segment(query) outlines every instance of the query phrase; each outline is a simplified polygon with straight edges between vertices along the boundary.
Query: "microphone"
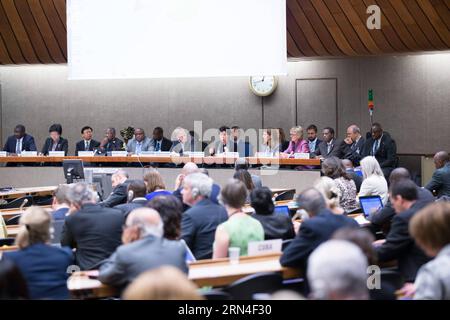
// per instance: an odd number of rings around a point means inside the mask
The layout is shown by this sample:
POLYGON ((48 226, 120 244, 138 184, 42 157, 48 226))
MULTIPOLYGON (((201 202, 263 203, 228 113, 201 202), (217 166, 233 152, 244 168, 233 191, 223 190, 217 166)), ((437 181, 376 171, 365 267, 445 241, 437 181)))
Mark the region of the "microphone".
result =
POLYGON ((21 205, 19 209, 21 212, 23 209, 23 207, 30 201, 28 199, 24 199, 24 200, 21 205))

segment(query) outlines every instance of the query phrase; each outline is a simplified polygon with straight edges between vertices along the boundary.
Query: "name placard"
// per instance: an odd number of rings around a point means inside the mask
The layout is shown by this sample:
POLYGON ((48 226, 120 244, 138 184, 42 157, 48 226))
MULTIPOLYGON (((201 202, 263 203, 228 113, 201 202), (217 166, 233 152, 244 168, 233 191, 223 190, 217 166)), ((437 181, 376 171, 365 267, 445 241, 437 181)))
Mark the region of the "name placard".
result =
POLYGON ((277 253, 282 251, 282 239, 273 239, 275 240, 258 241, 254 242, 250 242, 248 245, 248 256, 262 255, 264 254, 277 253))
POLYGON ((49 151, 49 156, 54 157, 63 157, 65 156, 65 152, 63 151, 49 151))
POLYGON ((83 157, 93 157, 94 155, 94 151, 79 151, 78 154, 78 156, 83 157))
POLYGON ((37 155, 37 151, 22 151, 22 154, 21 152, 20 156, 25 157, 36 157, 37 155))
POLYGON ((310 154, 308 153, 295 153, 294 156, 295 159, 308 159, 310 158, 310 154))
POLYGON ((0 157, 7 157, 7 152, 5 151, 0 151, 0 157))
POLYGON ((128 155, 127 151, 112 151, 111 154, 111 156, 116 157, 123 157, 128 155))

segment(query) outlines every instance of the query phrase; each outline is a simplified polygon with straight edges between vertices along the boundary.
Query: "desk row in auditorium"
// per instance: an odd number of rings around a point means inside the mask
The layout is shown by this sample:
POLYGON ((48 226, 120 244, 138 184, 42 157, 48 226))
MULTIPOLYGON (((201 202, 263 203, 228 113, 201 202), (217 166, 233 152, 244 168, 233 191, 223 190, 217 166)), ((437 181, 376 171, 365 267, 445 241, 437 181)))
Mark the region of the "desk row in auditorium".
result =
MULTIPOLYGON (((158 163, 167 163, 182 164, 188 162, 192 162, 206 164, 234 164, 237 158, 238 157, 230 157, 210 156, 206 157, 196 156, 190 156, 168 155, 164 156, 154 155, 145 155, 137 156, 133 155, 131 156, 85 156, 81 157, 73 156, 58 157, 44 156, 14 156, 0 157, 0 163, 56 163, 71 159, 79 159, 85 162, 96 163, 106 163, 110 162, 121 163, 119 162, 130 163, 149 162, 158 163)), ((251 165, 282 165, 305 166, 320 166, 320 159, 302 159, 288 158, 288 159, 264 157, 247 157, 248 160, 251 165)))

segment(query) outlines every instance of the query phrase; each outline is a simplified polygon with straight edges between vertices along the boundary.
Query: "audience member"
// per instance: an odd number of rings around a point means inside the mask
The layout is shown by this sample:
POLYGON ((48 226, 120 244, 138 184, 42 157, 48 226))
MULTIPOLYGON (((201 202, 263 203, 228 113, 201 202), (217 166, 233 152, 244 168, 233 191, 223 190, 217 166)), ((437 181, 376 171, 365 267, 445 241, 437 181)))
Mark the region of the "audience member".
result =
POLYGON ((53 220, 64 220, 69 213, 70 203, 68 196, 70 185, 67 185, 63 184, 58 186, 56 190, 54 191, 52 203, 52 214, 53 220))
POLYGON ((159 213, 164 225, 164 238, 171 240, 179 240, 181 236, 181 227, 182 205, 178 199, 172 195, 166 196, 159 196, 155 197, 149 202, 147 206, 155 210, 159 213))
POLYGON ((11 260, 7 259, 0 259, 0 300, 10 300, 29 299, 28 287, 26 281, 23 276, 20 270, 11 260))
MULTIPOLYGON (((237 158, 235 164, 235 171, 242 170, 246 170, 248 171, 250 167, 249 162, 247 158, 237 158)), ((251 179, 255 188, 258 188, 262 187, 262 181, 260 176, 259 175, 251 174, 251 179)))
POLYGON ((417 244, 426 254, 434 259, 424 265, 420 268, 415 281, 415 292, 414 299, 450 300, 450 203, 439 202, 430 205, 419 211, 410 221, 409 229, 412 236, 417 244))
POLYGON ((198 167, 195 163, 191 162, 187 162, 183 167, 180 174, 177 177, 175 181, 175 190, 172 194, 180 200, 183 204, 183 212, 189 209, 190 206, 188 204, 184 203, 183 198, 181 192, 183 188, 183 182, 185 177, 190 174, 194 173, 199 172, 199 168, 198 167))
POLYGON ((208 259, 212 257, 212 248, 214 240, 214 236, 217 226, 221 223, 227 220, 227 213, 223 207, 211 201, 210 196, 213 183, 212 179, 201 173, 192 173, 184 178, 182 194, 183 198, 183 202, 192 207, 183 213, 181 225, 181 237, 186 243, 196 258, 197 259, 208 259))
POLYGON ((337 214, 344 214, 345 212, 343 208, 340 205, 341 192, 338 187, 335 181, 328 177, 324 176, 315 181, 313 187, 321 193, 324 198, 326 202, 326 206, 332 213, 337 214))
POLYGON ((308 281, 312 290, 312 297, 316 299, 329 300, 368 300, 369 296, 367 285, 367 275, 366 271, 368 266, 366 257, 358 246, 350 242, 342 240, 330 240, 317 247, 312 253, 308 261, 309 265, 307 273, 308 281))
POLYGON ((186 251, 184 244, 178 241, 172 241, 163 238, 163 223, 159 214, 154 209, 146 208, 139 208, 132 211, 127 218, 122 237, 123 245, 119 246, 111 256, 107 260, 103 262, 99 270, 99 280, 103 283, 121 288, 128 284, 145 271, 168 265, 176 267, 187 274, 188 269, 185 261, 186 251))
POLYGON ((281 257, 280 262, 283 266, 306 269, 307 260, 312 251, 322 243, 330 239, 335 231, 343 227, 360 227, 354 219, 341 215, 334 214, 326 208, 326 203, 324 197, 317 189, 311 188, 302 192, 297 199, 299 209, 305 210, 306 212, 297 235, 284 251, 281 257))
MULTIPOLYGON (((247 194, 249 195, 250 192, 254 189, 255 189, 255 185, 253 183, 252 178, 250 174, 247 170, 241 169, 234 172, 233 178, 238 180, 244 183, 244 184, 247 189, 247 194)), ((249 202, 249 198, 247 196, 247 202, 249 202)))
POLYGON ((366 141, 363 147, 361 154, 362 158, 369 156, 375 157, 379 164, 386 179, 389 177, 391 171, 396 167, 397 163, 397 150, 395 141, 392 139, 388 133, 384 132, 380 124, 378 123, 373 123, 371 131, 371 136, 366 141))
POLYGON ((52 219, 50 213, 39 207, 30 207, 21 215, 19 223, 20 229, 16 239, 16 243, 21 250, 6 252, 3 255, 3 259, 10 259, 17 265, 26 281, 30 298, 33 299, 65 299, 69 298, 69 294, 66 283, 68 277, 67 268, 73 264, 73 256, 71 251, 67 248, 59 248, 48 244, 51 238, 50 232, 52 219))
POLYGON ((277 239, 281 239, 285 240, 294 238, 295 234, 292 222, 289 216, 274 214, 274 209, 275 207, 272 198, 272 193, 270 189, 266 187, 261 187, 253 190, 250 195, 251 205, 255 211, 252 215, 252 217, 259 221, 263 227, 265 240, 277 239))
POLYGON ((450 157, 448 153, 444 151, 440 151, 435 154, 434 158, 434 162, 436 170, 433 174, 431 181, 424 187, 437 195, 438 198, 445 196, 450 198, 450 157))
POLYGON ((429 260, 420 248, 416 244, 409 234, 409 222, 419 209, 417 201, 417 186, 411 180, 403 179, 391 185, 390 194, 390 200, 396 213, 395 217, 393 218, 391 228, 385 240, 376 241, 378 258, 380 262, 385 262, 394 260, 398 260, 398 269, 406 282, 414 282, 418 269, 429 260))
POLYGON ((137 208, 144 207, 148 201, 145 197, 147 193, 147 188, 145 183, 141 180, 130 180, 127 189, 127 203, 117 205, 113 208, 121 210, 126 218, 131 211, 137 208))
POLYGON ((49 131, 50 135, 51 136, 46 139, 41 152, 44 155, 48 155, 50 151, 64 151, 65 156, 67 156, 68 152, 68 141, 62 137, 61 138, 62 130, 62 126, 59 124, 54 124, 50 126, 49 131))
POLYGON ((81 151, 92 151, 97 150, 100 146, 100 142, 97 141, 92 139, 93 134, 93 130, 92 127, 88 126, 84 126, 81 130, 81 132, 82 140, 76 143, 75 154, 77 157, 80 150, 81 151))
POLYGON ((359 207, 356 200, 357 192, 356 186, 354 182, 347 173, 340 159, 333 156, 328 158, 323 161, 322 166, 322 172, 324 175, 333 179, 336 185, 340 191, 340 198, 339 205, 343 208, 345 212, 349 212, 353 211, 359 207))
POLYGON ((147 188, 147 193, 144 197, 148 200, 150 200, 155 197, 158 196, 172 195, 172 192, 166 190, 166 188, 163 179, 161 175, 157 170, 154 169, 149 171, 144 175, 144 181, 147 188))
POLYGON ((387 182, 382 171, 378 162, 375 157, 371 156, 367 156, 361 160, 361 167, 363 174, 363 180, 359 194, 359 196, 380 196, 384 206, 387 202, 388 198, 388 187, 387 182))
MULTIPOLYGON (((218 200, 218 196, 219 198, 221 188, 220 185, 219 185, 213 181, 213 183, 210 197, 209 197, 211 201, 212 201, 216 204, 219 204, 218 200)), ((205 168, 199 168, 198 171, 199 172, 204 174, 209 177, 209 173, 207 169, 205 168)))
POLYGON ((355 172, 355 169, 352 162, 350 160, 346 159, 343 159, 341 160, 347 174, 354 182, 356 186, 357 192, 358 194, 360 191, 361 185, 363 180, 362 173, 363 172, 359 172, 362 174, 360 175, 355 172))
POLYGON ((128 180, 129 176, 127 172, 122 169, 118 169, 111 177, 112 187, 113 189, 109 197, 98 204, 105 207, 113 207, 120 204, 127 202, 127 193, 128 185, 130 181, 128 180))
POLYGON ((215 236, 213 258, 220 258, 228 256, 228 248, 233 247, 240 248, 240 256, 246 256, 248 251, 248 243, 254 241, 264 241, 264 230, 260 222, 245 213, 242 209, 247 198, 247 189, 243 182, 232 178, 221 191, 220 200, 223 203, 228 214, 228 220, 217 227, 215 236))
POLYGON ((156 269, 144 272, 139 276, 127 287, 122 296, 124 300, 202 300, 203 298, 199 295, 197 287, 181 272, 177 268, 169 266, 164 266, 156 269))
POLYGON ((114 250, 121 244, 121 235, 124 218, 122 211, 112 208, 103 207, 96 203, 97 199, 97 194, 85 183, 78 183, 71 186, 68 196, 71 203, 78 211, 66 217, 65 224, 63 228, 61 239, 61 245, 70 247, 76 249, 75 256, 77 265, 83 270, 95 269, 101 261, 109 257, 114 250))

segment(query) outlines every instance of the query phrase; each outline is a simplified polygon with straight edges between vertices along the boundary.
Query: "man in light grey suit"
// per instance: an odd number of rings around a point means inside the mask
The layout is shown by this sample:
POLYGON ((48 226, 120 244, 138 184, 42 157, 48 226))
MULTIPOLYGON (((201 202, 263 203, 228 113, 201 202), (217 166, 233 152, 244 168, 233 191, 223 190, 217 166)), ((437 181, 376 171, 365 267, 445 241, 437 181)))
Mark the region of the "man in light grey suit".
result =
POLYGON ((163 223, 158 212, 149 208, 139 208, 134 210, 128 215, 122 237, 123 245, 119 246, 109 259, 105 260, 102 264, 99 271, 99 280, 103 283, 117 287, 122 288, 132 281, 139 275, 145 271, 166 265, 170 265, 178 268, 187 274, 188 270, 186 263, 186 245, 179 241, 173 241, 163 238, 163 223))
POLYGON ((154 143, 153 139, 150 138, 145 136, 145 131, 141 128, 137 128, 136 130, 135 128, 134 138, 129 141, 127 145, 127 152, 130 153, 135 154, 139 154, 144 151, 153 151, 154 149, 154 143))

